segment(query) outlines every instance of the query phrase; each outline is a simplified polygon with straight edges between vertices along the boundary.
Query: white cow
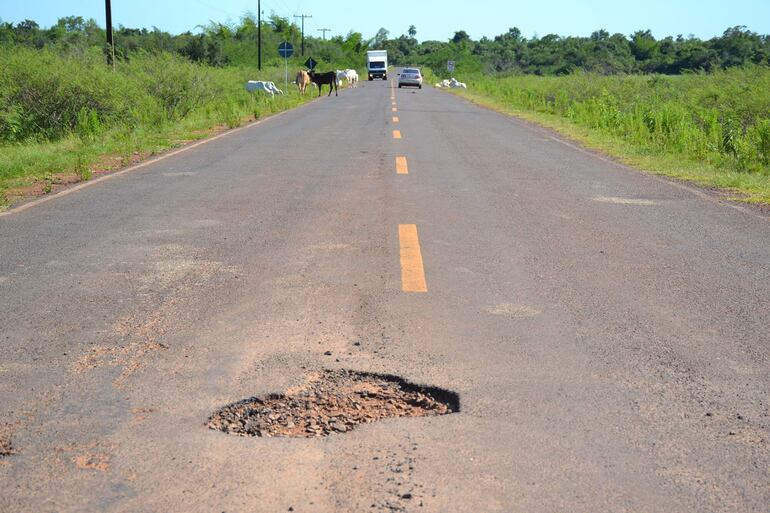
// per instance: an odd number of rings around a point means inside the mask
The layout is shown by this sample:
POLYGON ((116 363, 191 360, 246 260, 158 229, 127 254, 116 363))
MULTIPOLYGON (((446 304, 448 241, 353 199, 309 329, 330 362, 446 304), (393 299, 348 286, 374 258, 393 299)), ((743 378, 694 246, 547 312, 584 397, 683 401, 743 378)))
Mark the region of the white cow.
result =
POLYGON ((335 70, 337 85, 339 88, 342 84, 343 80, 348 80, 347 72, 342 70, 335 70))
POLYGON ((359 80, 359 77, 357 71, 353 69, 349 69, 345 70, 347 81, 348 79, 348 87, 356 87, 359 80))
POLYGON ((272 96, 276 94, 282 95, 284 93, 271 81, 257 81, 249 80, 246 84, 246 89, 250 92, 258 91, 259 90, 264 91, 268 93, 272 96))
POLYGON ((435 87, 440 88, 463 88, 467 89, 467 85, 465 83, 457 81, 454 77, 450 79, 444 79, 439 83, 435 84, 435 87))

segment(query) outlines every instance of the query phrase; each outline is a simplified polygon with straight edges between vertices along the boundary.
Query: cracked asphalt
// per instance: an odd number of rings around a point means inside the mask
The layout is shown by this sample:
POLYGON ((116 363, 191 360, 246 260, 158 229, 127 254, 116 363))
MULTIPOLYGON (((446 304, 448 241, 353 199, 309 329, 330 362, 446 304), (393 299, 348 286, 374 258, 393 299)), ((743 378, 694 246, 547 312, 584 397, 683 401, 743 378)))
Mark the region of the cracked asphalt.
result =
POLYGON ((400 90, 380 81, 368 82, 155 163, 0 218, 0 437, 13 449, 0 457, 0 510, 19 512, 352 512, 373 511, 468 512, 636 511, 655 512, 767 512, 770 501, 770 218, 707 193, 620 166, 533 125, 492 112, 432 88, 400 90), (383 420, 322 438, 235 437, 207 428, 207 418, 222 406, 250 397, 292 391, 325 368, 390 374, 459 393, 461 412, 450 415, 383 420))

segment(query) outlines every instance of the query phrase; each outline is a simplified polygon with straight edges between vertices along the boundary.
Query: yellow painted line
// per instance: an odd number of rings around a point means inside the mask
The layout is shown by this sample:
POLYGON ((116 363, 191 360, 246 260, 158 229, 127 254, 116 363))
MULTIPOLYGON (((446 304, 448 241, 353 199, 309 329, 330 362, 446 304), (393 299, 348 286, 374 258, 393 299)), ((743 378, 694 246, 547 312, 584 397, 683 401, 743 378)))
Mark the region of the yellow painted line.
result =
POLYGON ((398 104, 394 101, 392 101, 392 106, 396 106, 398 104))
POLYGON ((407 160, 405 156, 397 156, 396 159, 396 166, 397 174, 408 174, 408 165, 407 160))
POLYGON ((399 121, 399 117, 395 116, 394 115, 392 119, 393 123, 398 123, 399 121))
POLYGON ((396 107, 392 107, 392 112, 397 112, 397 108, 396 107))
POLYGON ((412 224, 399 225, 400 259, 402 274, 402 290, 405 292, 427 292, 427 287, 425 279, 423 261, 421 253, 416 225, 412 224))
POLYGON ((396 139, 400 139, 402 138, 400 130, 393 130, 393 138, 396 139))

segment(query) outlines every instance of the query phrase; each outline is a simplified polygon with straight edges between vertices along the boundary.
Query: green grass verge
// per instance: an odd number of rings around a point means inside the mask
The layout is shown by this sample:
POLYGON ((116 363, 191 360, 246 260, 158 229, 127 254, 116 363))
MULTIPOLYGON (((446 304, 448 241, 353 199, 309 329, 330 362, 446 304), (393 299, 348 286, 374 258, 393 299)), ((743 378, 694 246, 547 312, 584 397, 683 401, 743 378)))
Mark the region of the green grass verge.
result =
POLYGON ((692 182, 707 187, 732 191, 736 200, 770 205, 770 71, 761 67, 743 70, 732 70, 710 75, 698 74, 680 77, 604 77, 582 74, 564 77, 490 77, 481 75, 463 78, 468 84, 468 90, 457 89, 452 92, 481 105, 548 127, 592 149, 606 154, 623 163, 647 172, 692 182))
POLYGON ((66 175, 70 180, 88 180, 92 174, 122 167, 146 157, 208 136, 222 129, 234 128, 247 122, 296 107, 313 99, 315 94, 299 95, 292 83, 284 93, 273 98, 262 92, 248 93, 243 86, 248 79, 273 80, 281 90, 285 87, 283 69, 271 68, 258 73, 254 69, 238 67, 214 68, 199 65, 168 55, 142 56, 129 63, 120 63, 114 73, 104 65, 101 55, 92 53, 77 57, 49 52, 16 48, 0 52, 0 64, 9 72, 0 78, 0 209, 7 208, 17 196, 10 194, 33 184, 39 192, 49 192, 54 184, 66 175))

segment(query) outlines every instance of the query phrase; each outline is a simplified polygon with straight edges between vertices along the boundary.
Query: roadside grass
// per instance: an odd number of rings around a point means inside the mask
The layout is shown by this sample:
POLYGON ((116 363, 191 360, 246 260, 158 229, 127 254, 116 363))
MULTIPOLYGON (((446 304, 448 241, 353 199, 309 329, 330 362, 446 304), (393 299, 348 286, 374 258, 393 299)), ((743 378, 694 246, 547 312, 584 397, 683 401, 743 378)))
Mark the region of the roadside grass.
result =
POLYGON ((624 163, 648 172, 693 182, 702 186, 730 190, 736 199, 747 202, 770 204, 770 68, 752 67, 705 74, 692 74, 681 76, 603 76, 582 73, 560 77, 513 76, 497 77, 478 75, 461 77, 468 83, 468 90, 456 89, 452 92, 484 106, 546 126, 624 163))
POLYGON ((423 77, 423 81, 424 81, 423 85, 428 87, 432 87, 441 80, 435 73, 432 69, 428 67, 423 67, 425 68, 420 68, 423 77))
POLYGON ((313 99, 313 94, 300 95, 290 81, 287 94, 271 97, 262 92, 250 93, 243 87, 247 79, 273 80, 279 88, 284 89, 284 68, 268 68, 259 73, 253 68, 239 67, 216 68, 195 64, 170 54, 136 56, 129 62, 119 62, 114 73, 104 63, 99 51, 85 51, 79 55, 62 55, 51 51, 20 48, 0 48, 0 67, 5 70, 0 79, 0 209, 7 208, 12 200, 11 192, 34 188, 40 193, 50 192, 54 183, 88 180, 94 174, 128 165, 148 156, 266 116, 293 108, 313 99))

